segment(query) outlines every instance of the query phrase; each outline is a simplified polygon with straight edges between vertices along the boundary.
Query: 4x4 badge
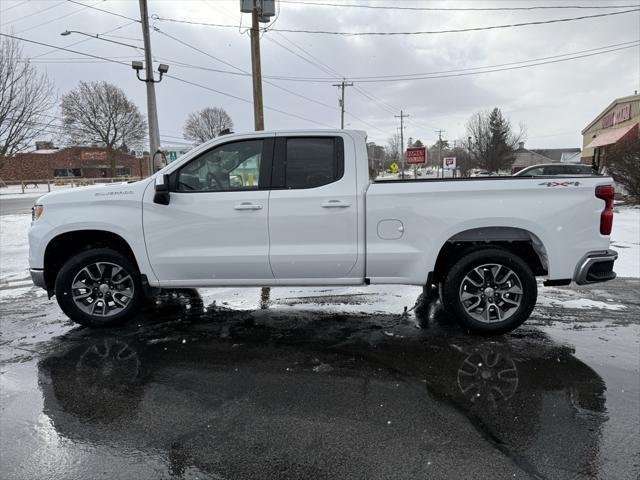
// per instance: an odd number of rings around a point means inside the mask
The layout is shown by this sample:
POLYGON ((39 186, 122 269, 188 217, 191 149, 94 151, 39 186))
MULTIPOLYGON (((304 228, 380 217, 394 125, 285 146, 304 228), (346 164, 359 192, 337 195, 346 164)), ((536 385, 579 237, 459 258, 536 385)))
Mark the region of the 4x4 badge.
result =
POLYGON ((561 182, 552 181, 548 182, 538 183, 542 186, 553 187, 561 187, 576 186, 576 187, 580 185, 580 182, 576 181, 575 182, 565 181, 561 182))

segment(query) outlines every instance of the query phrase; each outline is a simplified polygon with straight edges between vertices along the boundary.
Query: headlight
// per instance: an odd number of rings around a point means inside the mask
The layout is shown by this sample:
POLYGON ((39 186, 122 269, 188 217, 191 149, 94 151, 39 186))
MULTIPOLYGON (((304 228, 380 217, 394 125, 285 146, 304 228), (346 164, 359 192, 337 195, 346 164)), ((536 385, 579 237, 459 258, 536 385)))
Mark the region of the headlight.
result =
POLYGON ((43 215, 44 211, 44 206, 39 204, 37 204, 32 207, 32 221, 36 221, 37 220, 43 215))

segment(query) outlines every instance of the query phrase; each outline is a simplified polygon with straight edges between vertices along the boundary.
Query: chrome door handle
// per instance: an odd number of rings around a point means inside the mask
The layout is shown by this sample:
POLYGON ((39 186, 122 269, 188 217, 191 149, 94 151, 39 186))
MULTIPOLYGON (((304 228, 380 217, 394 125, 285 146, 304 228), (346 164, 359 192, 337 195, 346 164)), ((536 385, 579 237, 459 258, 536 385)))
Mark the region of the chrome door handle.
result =
POLYGON ((234 207, 235 210, 260 210, 262 209, 262 205, 250 203, 248 202, 242 202, 244 203, 236 204, 234 207))
POLYGON ((346 208, 351 206, 351 204, 350 203, 339 200, 330 200, 321 204, 322 209, 323 208, 346 208))

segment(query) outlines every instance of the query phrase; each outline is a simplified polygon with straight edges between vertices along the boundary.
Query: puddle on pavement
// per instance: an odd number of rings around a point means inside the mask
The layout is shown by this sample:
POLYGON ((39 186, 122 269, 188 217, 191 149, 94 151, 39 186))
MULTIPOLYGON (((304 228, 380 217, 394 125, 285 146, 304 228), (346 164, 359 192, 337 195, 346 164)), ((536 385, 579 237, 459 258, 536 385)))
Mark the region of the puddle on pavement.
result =
MULTIPOLYGON (((146 478, 151 474, 189 476, 208 475, 259 477, 266 471, 311 478, 320 474, 342 477, 351 475, 353 467, 372 477, 400 471, 412 476, 427 465, 443 465, 454 453, 464 454, 459 435, 472 425, 491 451, 498 451, 521 469, 533 476, 591 478, 611 474, 610 449, 621 448, 608 441, 609 393, 601 374, 576 357, 571 339, 525 326, 509 335, 491 338, 473 337, 441 322, 436 312, 420 329, 402 315, 365 315, 265 310, 238 311, 215 307, 206 310, 198 296, 185 291, 164 299, 161 305, 150 309, 130 328, 106 331, 76 329, 48 343, 40 360, 4 366, 2 396, 5 407, 1 422, 4 472, 16 477, 26 475, 57 477, 63 472, 92 477, 102 468, 146 478), (370 459, 384 449, 383 466, 370 459), (461 413, 466 420, 461 425, 454 423, 461 413)), ((633 438, 633 425, 616 425, 621 438, 633 438)), ((501 463, 484 453, 486 464, 481 471, 490 471, 501 463)), ((622 473, 630 466, 616 462, 613 466, 622 473)))

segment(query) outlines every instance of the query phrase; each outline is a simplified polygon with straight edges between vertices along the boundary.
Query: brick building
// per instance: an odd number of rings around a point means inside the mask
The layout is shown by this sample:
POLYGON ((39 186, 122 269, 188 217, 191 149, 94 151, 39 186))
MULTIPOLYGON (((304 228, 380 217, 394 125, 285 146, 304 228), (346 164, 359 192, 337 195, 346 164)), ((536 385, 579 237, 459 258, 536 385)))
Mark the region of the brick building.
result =
MULTIPOLYGON (((31 152, 18 154, 0 160, 0 179, 6 182, 15 181, 82 178, 106 178, 111 177, 111 171, 106 149, 101 147, 75 147, 54 148, 49 144, 38 142, 35 150, 31 152)), ((145 153, 144 158, 137 158, 133 155, 120 151, 116 151, 116 177, 133 177, 148 176, 148 157, 145 153)))

